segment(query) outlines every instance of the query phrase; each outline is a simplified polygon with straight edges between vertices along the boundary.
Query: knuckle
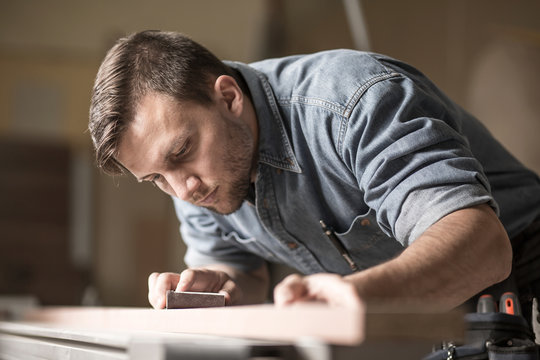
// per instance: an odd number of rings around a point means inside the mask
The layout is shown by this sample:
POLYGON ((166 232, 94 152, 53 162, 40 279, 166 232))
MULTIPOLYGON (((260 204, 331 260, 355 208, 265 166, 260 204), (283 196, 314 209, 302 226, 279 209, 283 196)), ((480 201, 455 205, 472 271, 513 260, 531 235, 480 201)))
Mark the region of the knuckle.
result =
POLYGON ((290 281, 299 281, 303 279, 303 276, 302 276, 298 274, 292 274, 288 276, 287 276, 286 280, 287 279, 290 281))
POLYGON ((168 277, 167 273, 159 273, 157 277, 158 280, 162 280, 168 277))
POLYGON ((288 276, 279 284, 284 288, 287 287, 297 286, 302 283, 304 278, 301 275, 297 274, 292 274, 288 276))
POLYGON ((195 275, 197 270, 191 269, 187 269, 183 271, 182 270, 181 277, 184 279, 193 278, 195 275))
POLYGON ((156 278, 156 286, 161 287, 168 283, 171 277, 170 273, 159 273, 156 278))
POLYGON ((155 285, 156 280, 159 275, 160 274, 156 272, 152 272, 148 277, 148 281, 149 287, 153 286, 154 283, 155 285))

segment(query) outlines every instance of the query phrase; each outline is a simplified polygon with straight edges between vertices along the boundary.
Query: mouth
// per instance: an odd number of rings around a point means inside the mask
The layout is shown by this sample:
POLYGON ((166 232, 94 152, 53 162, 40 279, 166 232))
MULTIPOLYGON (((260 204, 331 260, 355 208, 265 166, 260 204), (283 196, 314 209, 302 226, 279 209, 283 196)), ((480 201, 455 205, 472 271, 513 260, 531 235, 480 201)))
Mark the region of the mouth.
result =
POLYGON ((197 200, 197 205, 200 206, 207 206, 215 202, 216 198, 216 194, 218 189, 218 186, 216 186, 211 192, 202 199, 198 201, 197 200))

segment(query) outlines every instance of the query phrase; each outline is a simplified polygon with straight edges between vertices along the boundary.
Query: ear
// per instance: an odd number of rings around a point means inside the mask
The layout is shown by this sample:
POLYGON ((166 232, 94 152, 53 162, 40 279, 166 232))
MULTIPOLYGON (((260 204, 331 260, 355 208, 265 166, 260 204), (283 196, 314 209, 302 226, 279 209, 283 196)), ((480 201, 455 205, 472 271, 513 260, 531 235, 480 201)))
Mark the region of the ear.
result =
POLYGON ((220 75, 216 80, 214 84, 214 91, 217 98, 218 102, 223 100, 228 110, 236 116, 240 116, 242 113, 244 104, 243 103, 244 97, 241 89, 235 79, 231 76, 225 75, 220 75))

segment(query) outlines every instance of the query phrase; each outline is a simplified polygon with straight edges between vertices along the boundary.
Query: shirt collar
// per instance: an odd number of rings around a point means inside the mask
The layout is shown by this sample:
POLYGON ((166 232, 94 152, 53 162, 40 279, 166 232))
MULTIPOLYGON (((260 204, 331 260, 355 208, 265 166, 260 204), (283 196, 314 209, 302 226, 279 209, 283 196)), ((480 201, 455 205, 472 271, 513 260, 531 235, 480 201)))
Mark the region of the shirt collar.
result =
POLYGON ((291 144, 281 117, 279 111, 275 97, 271 87, 264 74, 259 72, 248 65, 238 62, 225 61, 226 64, 240 72, 244 79, 251 93, 252 101, 256 112, 259 130, 259 162, 278 168, 298 173, 302 172, 292 148, 291 144))

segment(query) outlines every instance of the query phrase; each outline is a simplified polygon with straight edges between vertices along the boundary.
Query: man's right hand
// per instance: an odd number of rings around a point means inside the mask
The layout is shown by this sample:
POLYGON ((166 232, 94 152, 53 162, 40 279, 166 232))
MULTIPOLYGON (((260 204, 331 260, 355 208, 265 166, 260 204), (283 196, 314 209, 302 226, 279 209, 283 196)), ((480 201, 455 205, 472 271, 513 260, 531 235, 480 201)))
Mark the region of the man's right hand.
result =
POLYGON ((242 297, 240 288, 237 285, 225 271, 205 268, 207 269, 200 268, 202 269, 188 269, 183 271, 180 276, 180 279, 176 288, 176 291, 187 291, 222 293, 225 297, 225 305, 231 305, 238 304, 242 297))
POLYGON ((224 271, 208 269, 186 269, 181 274, 175 273, 159 273, 155 272, 150 275, 148 279, 148 288, 149 286, 148 298, 151 305, 156 309, 161 309, 165 308, 166 302, 166 294, 168 290, 183 291, 209 292, 220 293, 224 295, 226 305, 232 305, 238 303, 242 296, 239 288, 233 280, 224 271))

